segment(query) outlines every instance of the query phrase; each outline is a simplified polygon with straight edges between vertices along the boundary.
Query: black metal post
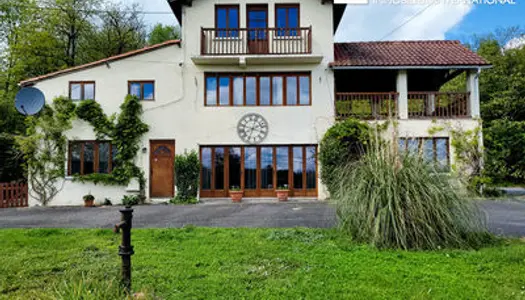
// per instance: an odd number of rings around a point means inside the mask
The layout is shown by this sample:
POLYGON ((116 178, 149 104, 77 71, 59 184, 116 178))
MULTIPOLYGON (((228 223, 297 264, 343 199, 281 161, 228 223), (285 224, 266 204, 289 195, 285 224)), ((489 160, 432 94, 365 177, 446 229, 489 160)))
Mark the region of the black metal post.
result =
POLYGON ((125 289, 129 292, 131 291, 131 257, 134 253, 133 247, 131 243, 132 214, 134 210, 129 206, 125 208, 120 210, 121 216, 121 222, 115 226, 115 232, 119 232, 120 229, 122 229, 122 241, 118 253, 121 257, 122 261, 122 267, 121 271, 122 279, 122 283, 125 289))

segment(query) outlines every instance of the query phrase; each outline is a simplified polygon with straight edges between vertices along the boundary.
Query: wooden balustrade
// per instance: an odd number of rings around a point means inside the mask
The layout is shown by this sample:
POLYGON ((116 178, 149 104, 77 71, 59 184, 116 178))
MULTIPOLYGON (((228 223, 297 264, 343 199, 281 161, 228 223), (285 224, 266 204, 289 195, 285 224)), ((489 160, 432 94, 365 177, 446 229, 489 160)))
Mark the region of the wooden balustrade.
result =
POLYGON ((397 105, 398 93, 392 92, 387 92, 385 93, 336 93, 336 100, 335 104, 336 112, 337 119, 355 118, 362 119, 385 119, 391 117, 397 117, 397 105))
POLYGON ((263 55, 267 54, 276 55, 303 54, 308 54, 312 53, 312 27, 304 28, 240 28, 230 29, 208 28, 201 28, 201 55, 245 55, 250 54, 263 55))
POLYGON ((28 187, 27 183, 0 183, 0 208, 19 207, 28 207, 28 187))
POLYGON ((468 117, 470 114, 468 105, 469 101, 469 93, 463 92, 408 92, 408 118, 445 118, 468 117))

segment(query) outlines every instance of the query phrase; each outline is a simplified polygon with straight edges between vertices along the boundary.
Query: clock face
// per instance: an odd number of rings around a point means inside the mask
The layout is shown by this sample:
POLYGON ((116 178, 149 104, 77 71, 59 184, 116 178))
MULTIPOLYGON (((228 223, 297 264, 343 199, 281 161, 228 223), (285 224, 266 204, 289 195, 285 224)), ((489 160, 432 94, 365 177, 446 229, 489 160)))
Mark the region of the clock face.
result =
POLYGON ((266 137, 268 133, 268 124, 266 120, 262 116, 258 114, 251 113, 246 115, 241 118, 237 126, 238 136, 245 142, 251 144, 257 144, 263 141, 266 137))

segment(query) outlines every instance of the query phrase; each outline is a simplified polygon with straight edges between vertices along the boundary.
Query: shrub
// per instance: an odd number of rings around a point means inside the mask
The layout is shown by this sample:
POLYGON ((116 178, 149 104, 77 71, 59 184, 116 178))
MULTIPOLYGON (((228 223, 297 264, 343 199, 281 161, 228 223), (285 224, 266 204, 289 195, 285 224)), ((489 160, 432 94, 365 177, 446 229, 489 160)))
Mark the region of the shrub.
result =
POLYGON ((122 200, 122 204, 126 206, 132 206, 137 205, 141 203, 140 199, 142 199, 137 195, 125 195, 122 200))
POLYGON ((192 151, 190 152, 186 152, 181 155, 176 155, 174 164, 176 177, 177 194, 176 198, 183 202, 197 197, 198 188, 199 184, 200 166, 198 155, 196 151, 192 151))
POLYGON ((334 194, 337 181, 335 174, 336 169, 350 161, 355 161, 362 155, 368 142, 369 138, 370 129, 367 124, 354 119, 349 119, 337 123, 328 130, 324 136, 320 144, 319 159, 321 166, 321 171, 320 176, 322 181, 327 187, 330 194, 334 194))
POLYGON ((188 204, 196 204, 198 203, 198 199, 196 198, 191 198, 183 199, 179 197, 175 196, 177 197, 172 198, 170 201, 171 204, 179 205, 188 204))
POLYGON ((419 156, 408 153, 398 156, 389 145, 375 146, 370 147, 359 161, 348 164, 337 172, 338 188, 334 195, 337 205, 337 214, 340 228, 358 241, 369 243, 379 248, 424 249, 437 249, 443 247, 479 247, 489 235, 479 212, 472 202, 466 200, 458 181, 453 179, 447 174, 439 173, 419 156))

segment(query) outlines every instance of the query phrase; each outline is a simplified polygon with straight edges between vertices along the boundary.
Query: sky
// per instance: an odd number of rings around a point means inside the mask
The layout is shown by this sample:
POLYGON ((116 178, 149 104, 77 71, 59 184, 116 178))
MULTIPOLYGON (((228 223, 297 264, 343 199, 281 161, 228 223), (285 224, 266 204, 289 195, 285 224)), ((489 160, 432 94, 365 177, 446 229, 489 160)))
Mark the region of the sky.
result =
MULTIPOLYGON (((521 26, 525 28, 525 0, 505 0, 515 2, 515 5, 508 4, 465 4, 466 1, 454 0, 435 0, 437 4, 413 5, 406 4, 402 5, 386 4, 348 5, 335 38, 337 42, 352 41, 397 40, 458 39, 466 42, 474 35, 482 35, 493 32, 498 28, 506 28, 512 26, 521 26)), ((135 0, 142 5, 144 11, 171 11, 166 0, 135 0)), ((146 14, 145 19, 149 26, 159 22, 168 25, 178 24, 173 14, 146 14)), ((495 0, 476 0, 480 2, 485 1, 493 2, 495 0)), ((134 0, 124 0, 124 2, 131 2, 134 0)))

